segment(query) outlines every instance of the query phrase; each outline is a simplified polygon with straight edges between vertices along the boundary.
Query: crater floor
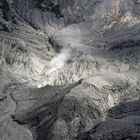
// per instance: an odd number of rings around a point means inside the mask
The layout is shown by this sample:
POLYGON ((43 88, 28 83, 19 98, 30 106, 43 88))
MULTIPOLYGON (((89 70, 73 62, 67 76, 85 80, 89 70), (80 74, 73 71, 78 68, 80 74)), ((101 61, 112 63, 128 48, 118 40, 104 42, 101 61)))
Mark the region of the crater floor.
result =
POLYGON ((1 0, 0 3, 0 140, 139 140, 140 138, 140 53, 140 2, 137 0, 75 0, 49 0, 1 0))

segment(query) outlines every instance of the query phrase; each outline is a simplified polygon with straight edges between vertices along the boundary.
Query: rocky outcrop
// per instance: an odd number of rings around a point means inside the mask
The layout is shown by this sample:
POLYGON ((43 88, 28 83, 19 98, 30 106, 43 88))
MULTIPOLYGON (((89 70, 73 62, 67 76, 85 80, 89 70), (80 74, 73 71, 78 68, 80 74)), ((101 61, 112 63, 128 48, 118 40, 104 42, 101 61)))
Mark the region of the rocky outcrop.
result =
POLYGON ((132 140, 136 140, 140 139, 139 128, 139 118, 140 120, 139 113, 139 108, 140 108, 139 104, 139 100, 135 101, 122 103, 117 106, 110 109, 108 114, 108 118, 106 121, 102 122, 86 133, 80 137, 78 138, 84 140, 86 139, 91 140, 96 140, 96 139, 100 140, 102 139, 107 140, 112 139, 116 140, 121 139, 127 140, 128 139, 132 140))
POLYGON ((0 3, 0 107, 0 138, 3 140, 85 140, 94 140, 98 139, 109 140, 132 140, 140 139, 139 135, 139 109, 140 87, 139 82, 140 78, 140 40, 139 36, 140 20, 139 14, 140 5, 139 1, 133 0, 41 0, 1 0, 0 3))

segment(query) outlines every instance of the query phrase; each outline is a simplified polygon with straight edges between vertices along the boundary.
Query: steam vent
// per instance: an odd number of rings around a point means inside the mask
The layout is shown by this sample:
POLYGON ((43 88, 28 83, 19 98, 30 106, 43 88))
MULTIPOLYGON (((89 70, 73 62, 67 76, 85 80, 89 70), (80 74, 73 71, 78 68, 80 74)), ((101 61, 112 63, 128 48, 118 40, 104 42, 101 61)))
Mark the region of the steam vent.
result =
POLYGON ((0 0, 0 140, 140 140, 140 0, 0 0))

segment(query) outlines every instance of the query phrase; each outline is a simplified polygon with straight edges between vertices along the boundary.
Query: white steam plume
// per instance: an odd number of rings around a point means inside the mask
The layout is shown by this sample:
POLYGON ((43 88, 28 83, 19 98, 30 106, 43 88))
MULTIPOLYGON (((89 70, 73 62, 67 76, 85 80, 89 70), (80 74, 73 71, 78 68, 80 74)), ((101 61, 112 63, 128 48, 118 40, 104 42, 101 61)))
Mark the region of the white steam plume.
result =
POLYGON ((57 56, 53 58, 50 62, 51 69, 50 72, 54 72, 52 71, 62 68, 69 59, 70 59, 71 55, 71 49, 67 48, 66 49, 62 49, 62 50, 57 56))
MULTIPOLYGON (((50 61, 50 71, 49 69, 46 73, 46 75, 52 74, 51 73, 58 69, 62 68, 67 62, 71 57, 72 50, 69 48, 65 48, 67 49, 62 49, 62 51, 50 61)), ((43 83, 37 85, 38 88, 44 87, 46 84, 47 86, 47 82, 43 82, 43 83)))

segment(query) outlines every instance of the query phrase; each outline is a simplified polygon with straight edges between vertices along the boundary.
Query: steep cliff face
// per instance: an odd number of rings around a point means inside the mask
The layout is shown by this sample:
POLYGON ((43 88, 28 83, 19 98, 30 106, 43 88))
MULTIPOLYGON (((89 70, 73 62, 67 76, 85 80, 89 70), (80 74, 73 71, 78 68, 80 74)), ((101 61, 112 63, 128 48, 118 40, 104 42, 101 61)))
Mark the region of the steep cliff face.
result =
POLYGON ((139 123, 140 117, 139 112, 140 106, 139 102, 140 94, 140 86, 139 82, 140 78, 140 35, 139 31, 140 27, 140 2, 136 0, 47 0, 1 0, 0 3, 0 107, 0 136, 2 140, 86 140, 123 140, 133 140, 140 139, 140 133, 139 123))

